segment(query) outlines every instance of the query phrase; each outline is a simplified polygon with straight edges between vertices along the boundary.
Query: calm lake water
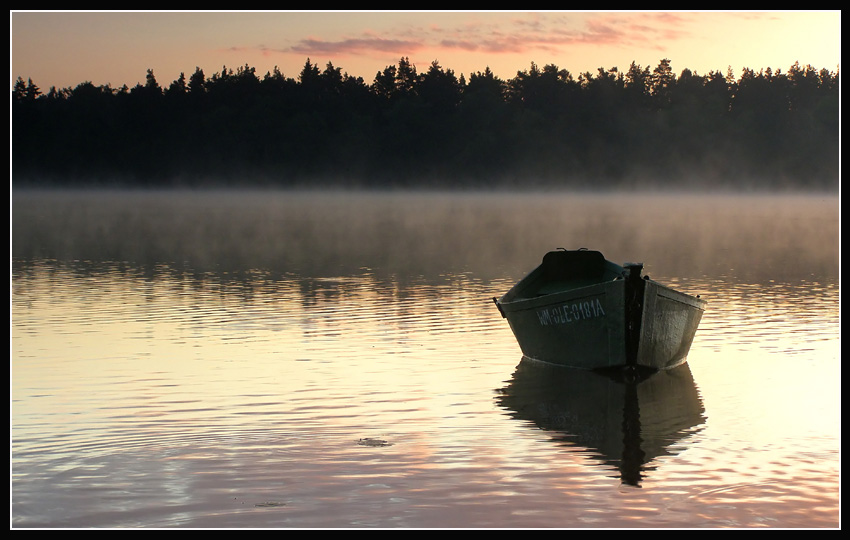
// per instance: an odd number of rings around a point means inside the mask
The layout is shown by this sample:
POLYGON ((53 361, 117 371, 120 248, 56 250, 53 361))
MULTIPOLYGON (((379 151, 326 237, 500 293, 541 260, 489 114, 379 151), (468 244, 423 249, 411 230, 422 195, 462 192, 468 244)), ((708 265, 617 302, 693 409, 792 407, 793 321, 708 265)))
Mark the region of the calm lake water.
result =
POLYGON ((46 192, 13 192, 11 307, 11 527, 427 528, 431 527, 602 528, 839 528, 840 447, 839 208, 838 196, 591 195, 232 192, 46 192), (524 361, 506 322, 491 303, 552 248, 596 248, 616 262, 641 261, 653 279, 709 300, 687 364, 635 386, 524 361))

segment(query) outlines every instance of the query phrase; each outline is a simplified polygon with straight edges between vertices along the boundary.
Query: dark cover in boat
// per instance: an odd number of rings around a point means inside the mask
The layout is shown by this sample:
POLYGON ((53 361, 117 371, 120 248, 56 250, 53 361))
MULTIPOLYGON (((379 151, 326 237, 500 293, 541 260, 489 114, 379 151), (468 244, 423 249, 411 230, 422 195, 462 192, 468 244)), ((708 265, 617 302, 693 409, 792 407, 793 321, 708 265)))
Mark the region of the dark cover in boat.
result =
POLYGON ((544 257, 542 263, 543 276, 546 281, 569 281, 579 279, 598 279, 604 274, 605 257, 598 251, 581 250, 575 251, 558 250, 549 252, 544 257))

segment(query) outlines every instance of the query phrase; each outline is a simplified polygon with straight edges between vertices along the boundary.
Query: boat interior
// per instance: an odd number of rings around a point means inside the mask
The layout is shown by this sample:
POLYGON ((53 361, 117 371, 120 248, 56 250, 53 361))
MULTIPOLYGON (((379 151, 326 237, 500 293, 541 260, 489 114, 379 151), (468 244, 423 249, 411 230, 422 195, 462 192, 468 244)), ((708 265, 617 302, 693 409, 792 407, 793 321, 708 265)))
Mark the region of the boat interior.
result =
POLYGON ((588 286, 616 279, 622 279, 624 271, 623 267, 607 261, 600 252, 587 250, 558 250, 549 252, 545 255, 541 264, 536 271, 529 275, 526 284, 517 291, 517 295, 526 298, 532 298, 588 286))

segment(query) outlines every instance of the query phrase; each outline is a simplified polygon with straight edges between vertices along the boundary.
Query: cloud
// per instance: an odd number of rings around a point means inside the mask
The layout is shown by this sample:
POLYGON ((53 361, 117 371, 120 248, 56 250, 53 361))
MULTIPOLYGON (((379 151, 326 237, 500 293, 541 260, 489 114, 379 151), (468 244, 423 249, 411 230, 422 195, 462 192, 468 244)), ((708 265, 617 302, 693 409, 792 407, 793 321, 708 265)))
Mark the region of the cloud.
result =
POLYGON ((514 17, 508 25, 503 21, 496 23, 468 24, 452 32, 444 31, 435 44, 445 49, 500 54, 529 54, 538 51, 560 53, 571 47, 584 46, 627 48, 637 45, 645 46, 649 44, 661 46, 686 35, 684 28, 691 21, 687 16, 660 12, 656 13, 568 13, 530 14, 525 17, 514 17))
POLYGON ((658 12, 653 13, 601 14, 587 19, 581 32, 576 35, 576 43, 625 48, 637 45, 644 46, 648 43, 652 43, 660 47, 687 35, 687 28, 692 21, 689 17, 674 13, 658 12))
POLYGON ((648 13, 519 13, 510 18, 469 15, 447 23, 438 24, 427 20, 390 24, 379 31, 366 30, 338 38, 314 36, 299 38, 292 45, 277 48, 257 47, 264 54, 294 54, 312 56, 406 56, 429 50, 435 57, 442 53, 471 53, 501 55, 530 55, 538 52, 561 54, 577 47, 601 47, 627 50, 635 47, 660 49, 687 35, 687 29, 694 20, 686 14, 658 12, 648 13))
POLYGON ((363 38, 351 38, 333 41, 311 38, 302 39, 296 44, 289 48, 286 52, 305 54, 337 54, 341 55, 352 54, 389 53, 401 54, 418 50, 425 45, 421 42, 414 40, 380 38, 376 37, 367 37, 363 38))

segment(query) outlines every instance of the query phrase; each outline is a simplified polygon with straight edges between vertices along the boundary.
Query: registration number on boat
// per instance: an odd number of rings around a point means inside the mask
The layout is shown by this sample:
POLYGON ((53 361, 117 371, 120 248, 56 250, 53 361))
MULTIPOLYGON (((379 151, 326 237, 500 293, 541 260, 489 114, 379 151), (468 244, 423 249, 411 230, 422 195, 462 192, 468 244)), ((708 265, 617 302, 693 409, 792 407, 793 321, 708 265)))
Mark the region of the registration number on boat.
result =
POLYGON ((606 316, 599 298, 594 300, 582 301, 544 309, 537 311, 539 321, 542 326, 561 324, 566 324, 578 321, 596 318, 606 316))

